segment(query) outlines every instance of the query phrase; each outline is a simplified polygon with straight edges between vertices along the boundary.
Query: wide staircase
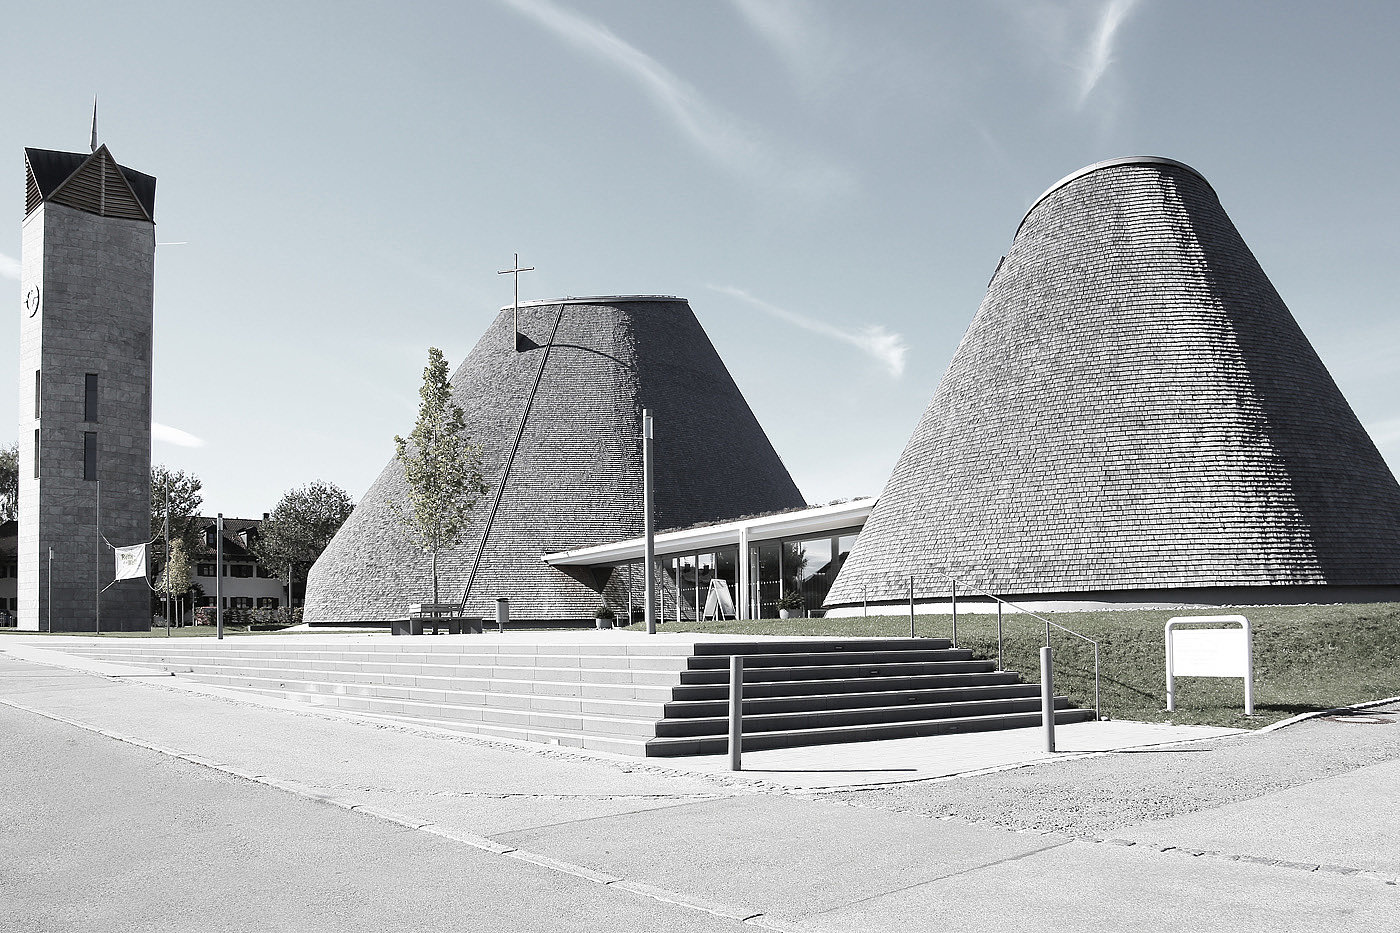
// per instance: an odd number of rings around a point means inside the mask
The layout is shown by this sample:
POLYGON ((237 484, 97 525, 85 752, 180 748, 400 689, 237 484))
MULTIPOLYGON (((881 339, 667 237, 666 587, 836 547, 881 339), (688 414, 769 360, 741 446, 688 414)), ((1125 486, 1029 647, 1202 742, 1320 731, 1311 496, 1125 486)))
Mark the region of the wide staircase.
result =
MULTIPOLYGON (((180 639, 113 640, 64 646, 64 653, 170 671, 180 678, 374 717, 415 722, 468 733, 639 756, 721 755, 727 748, 730 655, 743 655, 743 748, 753 750, 1037 726, 1041 721, 1040 687, 942 639, 828 639, 623 642, 602 633, 572 641, 533 642, 510 634, 328 641, 292 636, 180 639)), ((1055 698, 1057 723, 1093 720, 1094 710, 1073 708, 1066 697, 1055 698)))

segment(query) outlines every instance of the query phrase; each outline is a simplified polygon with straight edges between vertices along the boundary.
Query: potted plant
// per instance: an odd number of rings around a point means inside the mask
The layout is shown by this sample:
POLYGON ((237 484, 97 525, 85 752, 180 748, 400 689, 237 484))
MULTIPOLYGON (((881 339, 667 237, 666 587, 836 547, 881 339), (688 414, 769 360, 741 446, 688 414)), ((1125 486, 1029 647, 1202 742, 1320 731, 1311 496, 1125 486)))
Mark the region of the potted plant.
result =
POLYGON ((780 618, 787 619, 795 612, 800 612, 805 606, 804 598, 801 592, 797 590, 789 590, 780 596, 776 602, 780 618))
POLYGON ((614 627, 615 615, 614 611, 610 608, 606 606, 601 606, 595 613, 595 624, 598 629, 610 629, 614 627))

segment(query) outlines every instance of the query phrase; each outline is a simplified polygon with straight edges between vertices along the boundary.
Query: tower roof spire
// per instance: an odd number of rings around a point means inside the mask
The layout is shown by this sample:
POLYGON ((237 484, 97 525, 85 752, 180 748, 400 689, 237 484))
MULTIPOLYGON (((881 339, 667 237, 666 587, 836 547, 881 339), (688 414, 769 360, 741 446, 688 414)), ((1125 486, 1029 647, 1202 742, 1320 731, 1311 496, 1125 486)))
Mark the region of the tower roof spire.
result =
POLYGON ((98 106, 98 99, 96 94, 94 98, 91 129, 90 147, 90 151, 95 152, 98 147, 98 124, 97 120, 98 106))

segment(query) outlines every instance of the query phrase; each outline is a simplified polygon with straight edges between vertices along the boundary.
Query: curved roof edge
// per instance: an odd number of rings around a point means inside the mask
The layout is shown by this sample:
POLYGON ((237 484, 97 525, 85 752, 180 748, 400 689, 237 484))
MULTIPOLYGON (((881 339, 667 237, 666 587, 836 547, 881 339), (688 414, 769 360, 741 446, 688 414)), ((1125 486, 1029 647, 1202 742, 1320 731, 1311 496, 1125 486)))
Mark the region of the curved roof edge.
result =
POLYGON ((1013 238, 1019 234, 1021 228, 1032 212, 1050 195, 1061 188, 1082 177, 1099 170, 1113 166, 1148 164, 1167 165, 1187 170, 1198 177, 1209 186, 1209 181, 1197 170, 1191 166, 1179 161, 1164 157, 1143 155, 1117 158, 1094 163, 1079 169, 1065 176, 1044 191, 1025 212, 1013 238))
MULTIPOLYGON (((624 302, 659 301, 681 301, 689 303, 687 299, 671 295, 618 295, 612 296, 569 297, 523 301, 519 303, 519 307, 537 307, 564 304, 611 304, 624 302)), ((516 305, 504 305, 500 310, 510 310, 516 305)))

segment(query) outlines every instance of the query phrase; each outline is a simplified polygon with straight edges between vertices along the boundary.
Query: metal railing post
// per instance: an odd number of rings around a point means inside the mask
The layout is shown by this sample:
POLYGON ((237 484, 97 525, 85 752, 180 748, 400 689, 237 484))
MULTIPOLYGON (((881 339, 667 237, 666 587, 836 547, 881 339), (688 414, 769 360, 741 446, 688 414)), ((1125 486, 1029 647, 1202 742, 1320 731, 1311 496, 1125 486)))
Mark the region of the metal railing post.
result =
POLYGON ((952 579, 951 600, 951 614, 952 618, 951 643, 953 647, 957 647, 957 581, 952 579))
POLYGON ((997 598, 997 671, 1003 670, 1003 605, 1001 600, 997 598))
POLYGON ((742 715, 743 681, 743 655, 736 654, 730 656, 729 737, 730 767, 732 771, 742 771, 742 715))
POLYGON ((915 632, 915 614, 914 591, 914 576, 911 574, 909 578, 909 609, 910 631, 910 638, 916 637, 915 632))

